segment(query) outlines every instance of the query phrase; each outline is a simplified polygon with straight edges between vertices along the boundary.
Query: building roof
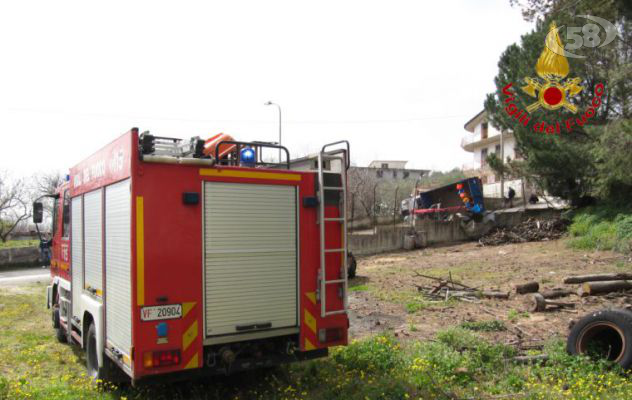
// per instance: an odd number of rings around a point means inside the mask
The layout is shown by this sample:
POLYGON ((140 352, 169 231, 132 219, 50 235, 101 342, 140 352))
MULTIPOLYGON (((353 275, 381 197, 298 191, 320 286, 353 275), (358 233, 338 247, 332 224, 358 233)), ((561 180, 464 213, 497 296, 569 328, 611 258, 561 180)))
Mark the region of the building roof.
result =
POLYGON ((485 110, 482 110, 472 118, 464 124, 464 128, 468 131, 473 133, 474 131, 475 126, 480 122, 481 122, 485 119, 486 119, 487 115, 485 110))
POLYGON ((406 165, 408 161, 406 160, 374 160, 369 163, 369 167, 371 167, 374 165, 380 165, 383 163, 402 163, 405 165, 406 165))

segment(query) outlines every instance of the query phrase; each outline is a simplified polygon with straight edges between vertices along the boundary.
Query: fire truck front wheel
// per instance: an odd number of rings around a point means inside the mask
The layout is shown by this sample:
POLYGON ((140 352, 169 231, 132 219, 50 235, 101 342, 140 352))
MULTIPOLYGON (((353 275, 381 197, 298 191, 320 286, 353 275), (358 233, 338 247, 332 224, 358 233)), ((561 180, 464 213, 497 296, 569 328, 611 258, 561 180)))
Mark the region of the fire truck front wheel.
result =
POLYGON ((53 327, 55 331, 55 335, 58 342, 63 343, 67 343, 67 338, 66 333, 63 329, 60 322, 60 316, 59 295, 56 290, 55 296, 55 300, 54 304, 52 308, 52 315, 53 327))
POLYGON ((86 361, 88 374, 94 381, 99 380, 104 381, 109 379, 109 365, 107 357, 104 354, 103 361, 103 366, 99 367, 98 360, 96 338, 96 330, 95 325, 91 322, 86 339, 86 361))
POLYGON ((52 312, 53 324, 55 332, 55 336, 58 342, 62 343, 66 343, 67 342, 67 338, 66 333, 63 329, 60 323, 60 312, 59 307, 54 307, 52 312))

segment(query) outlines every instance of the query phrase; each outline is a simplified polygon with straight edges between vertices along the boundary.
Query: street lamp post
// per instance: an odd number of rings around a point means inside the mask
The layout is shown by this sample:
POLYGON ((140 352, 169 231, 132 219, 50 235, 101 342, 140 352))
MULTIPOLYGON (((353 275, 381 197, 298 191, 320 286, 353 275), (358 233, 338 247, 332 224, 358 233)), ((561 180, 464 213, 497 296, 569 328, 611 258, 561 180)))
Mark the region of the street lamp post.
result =
MULTIPOLYGON (((281 146, 282 134, 282 118, 281 109, 280 105, 276 104, 271 101, 267 101, 267 102, 263 104, 267 106, 273 105, 277 107, 278 111, 278 122, 279 138, 278 142, 279 146, 281 146)), ((279 150, 279 164, 281 164, 282 160, 281 161, 282 155, 281 149, 279 149, 279 150)))

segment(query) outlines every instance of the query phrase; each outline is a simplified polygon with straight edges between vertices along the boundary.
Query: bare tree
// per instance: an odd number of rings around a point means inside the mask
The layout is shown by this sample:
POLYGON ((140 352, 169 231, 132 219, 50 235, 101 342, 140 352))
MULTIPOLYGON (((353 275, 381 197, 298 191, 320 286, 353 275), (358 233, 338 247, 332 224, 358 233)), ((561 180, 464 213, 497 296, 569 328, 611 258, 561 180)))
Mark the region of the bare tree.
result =
POLYGON ((348 172, 348 190, 354 202, 360 205, 363 212, 359 217, 370 217, 374 216, 375 212, 374 206, 375 202, 375 187, 378 182, 374 171, 362 168, 350 168, 348 172))
POLYGON ((56 194, 58 188, 65 180, 64 175, 58 171, 54 171, 52 172, 41 172, 32 176, 31 181, 31 196, 33 201, 37 200, 42 203, 45 211, 43 221, 39 226, 39 230, 49 231, 52 226, 52 219, 54 204, 53 200, 50 198, 41 198, 43 196, 56 194))
POLYGON ((360 212, 356 212, 354 216, 361 218, 370 218, 375 225, 378 217, 390 217, 394 224, 400 216, 399 212, 402 200, 409 197, 415 185, 414 181, 410 180, 388 179, 382 174, 385 172, 379 169, 357 168, 351 167, 348 173, 348 189, 350 196, 349 213, 352 209, 355 211, 354 205, 359 205, 360 212))
POLYGON ((0 240, 5 243, 8 239, 10 234, 15 230, 17 226, 26 221, 31 216, 30 211, 28 192, 22 179, 15 180, 11 181, 5 171, 0 174, 0 240))
POLYGON ((44 195, 50 195, 55 194, 56 190, 59 185, 63 183, 64 179, 64 175, 57 171, 58 172, 53 172, 36 174, 33 178, 33 183, 34 195, 37 197, 44 195))

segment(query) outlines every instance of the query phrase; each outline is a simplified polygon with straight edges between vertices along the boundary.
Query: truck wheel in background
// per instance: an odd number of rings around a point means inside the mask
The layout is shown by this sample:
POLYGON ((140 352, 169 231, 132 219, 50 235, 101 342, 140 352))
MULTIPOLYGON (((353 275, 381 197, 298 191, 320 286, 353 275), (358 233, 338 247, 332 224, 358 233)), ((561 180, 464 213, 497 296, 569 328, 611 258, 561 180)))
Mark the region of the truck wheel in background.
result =
POLYGON ((351 279, 355 277, 356 276, 357 264, 356 260, 352 253, 348 252, 348 258, 347 262, 348 266, 348 278, 351 279))
POLYGON ((96 329, 94 323, 91 323, 87 333, 86 342, 86 360, 88 375, 94 380, 109 380, 110 364, 109 360, 105 354, 103 356, 103 366, 99 368, 96 339, 96 329))
POLYGON ((606 359, 615 363, 626 369, 632 368, 632 312, 620 309, 608 309, 594 312, 580 319, 571 329, 567 342, 567 351, 573 355, 586 355, 594 359, 606 359))

